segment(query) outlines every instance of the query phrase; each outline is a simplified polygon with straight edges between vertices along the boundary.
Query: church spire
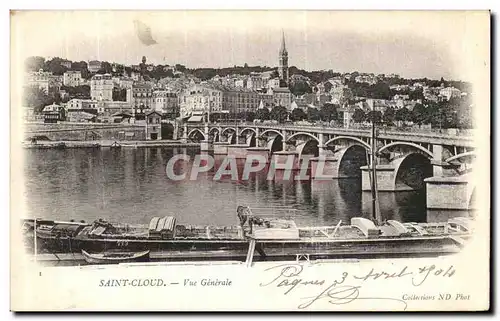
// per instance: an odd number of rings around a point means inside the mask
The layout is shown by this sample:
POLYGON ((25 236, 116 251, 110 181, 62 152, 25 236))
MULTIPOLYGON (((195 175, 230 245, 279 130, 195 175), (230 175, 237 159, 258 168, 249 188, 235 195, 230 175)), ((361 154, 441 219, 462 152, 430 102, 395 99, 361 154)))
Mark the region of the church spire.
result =
POLYGON ((286 49, 285 38, 284 32, 282 29, 282 38, 280 50, 279 55, 279 63, 278 70, 280 81, 283 85, 289 84, 288 83, 288 53, 286 49))
POLYGON ((284 31, 282 28, 282 39, 281 43, 280 52, 281 55, 286 54, 287 54, 286 46, 285 42, 285 38, 284 31))

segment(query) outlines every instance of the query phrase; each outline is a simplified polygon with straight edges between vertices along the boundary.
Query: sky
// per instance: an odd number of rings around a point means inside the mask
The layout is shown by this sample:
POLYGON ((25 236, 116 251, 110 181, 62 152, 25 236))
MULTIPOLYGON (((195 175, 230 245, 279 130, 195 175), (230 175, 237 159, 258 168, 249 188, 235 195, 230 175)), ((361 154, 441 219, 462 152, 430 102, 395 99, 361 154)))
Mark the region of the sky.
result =
POLYGON ((282 30, 285 34, 287 49, 289 53, 289 65, 308 70, 331 70, 340 72, 397 73, 403 77, 466 80, 471 69, 478 63, 470 51, 489 38, 489 29, 485 29, 485 13, 453 11, 443 12, 319 11, 49 11, 17 12, 11 16, 11 32, 12 54, 19 58, 31 56, 58 57, 81 61, 94 59, 127 64, 138 64, 143 56, 147 57, 148 63, 161 64, 183 64, 190 68, 201 67, 229 67, 242 64, 277 66, 282 30), (135 19, 150 27, 152 37, 158 43, 147 46, 141 42, 134 27, 135 19))

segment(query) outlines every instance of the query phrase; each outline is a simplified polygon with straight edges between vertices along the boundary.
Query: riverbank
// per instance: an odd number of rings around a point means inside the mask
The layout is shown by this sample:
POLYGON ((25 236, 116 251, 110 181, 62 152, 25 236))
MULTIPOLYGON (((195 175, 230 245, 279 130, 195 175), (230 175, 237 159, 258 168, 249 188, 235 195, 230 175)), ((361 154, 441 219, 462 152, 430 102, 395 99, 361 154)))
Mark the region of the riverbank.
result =
POLYGON ((27 142, 23 142, 23 147, 29 149, 54 149, 77 148, 136 148, 159 147, 200 147, 200 143, 186 143, 181 141, 175 140, 140 141, 103 140, 92 140, 88 141, 39 141, 35 143, 27 142))

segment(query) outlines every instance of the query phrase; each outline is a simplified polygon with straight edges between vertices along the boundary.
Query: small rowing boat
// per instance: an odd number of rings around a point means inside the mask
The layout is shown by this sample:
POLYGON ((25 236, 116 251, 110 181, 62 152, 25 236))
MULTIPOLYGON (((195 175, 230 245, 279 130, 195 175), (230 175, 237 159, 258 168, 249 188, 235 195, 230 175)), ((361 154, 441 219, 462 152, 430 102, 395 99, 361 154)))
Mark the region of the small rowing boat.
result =
POLYGON ((96 264, 122 263, 136 262, 143 261, 149 259, 149 250, 140 252, 111 252, 93 253, 89 253, 82 249, 82 254, 84 258, 87 263, 96 264))

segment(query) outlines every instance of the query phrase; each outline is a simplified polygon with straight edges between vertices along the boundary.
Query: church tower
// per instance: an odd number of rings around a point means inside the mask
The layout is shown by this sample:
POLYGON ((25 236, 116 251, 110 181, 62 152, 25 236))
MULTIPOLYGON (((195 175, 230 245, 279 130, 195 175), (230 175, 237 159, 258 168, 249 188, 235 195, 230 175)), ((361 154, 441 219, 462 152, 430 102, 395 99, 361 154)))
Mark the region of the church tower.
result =
POLYGON ((282 34, 282 38, 281 45, 279 53, 279 65, 278 70, 280 81, 282 82, 286 85, 288 85, 289 76, 288 73, 288 53, 286 49, 284 31, 282 34))
POLYGON ((143 55, 142 60, 139 66, 140 68, 141 77, 142 79, 140 80, 144 80, 144 76, 146 73, 146 63, 147 61, 145 55, 144 57, 143 55))

